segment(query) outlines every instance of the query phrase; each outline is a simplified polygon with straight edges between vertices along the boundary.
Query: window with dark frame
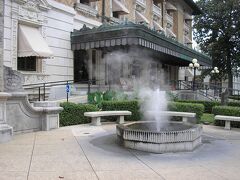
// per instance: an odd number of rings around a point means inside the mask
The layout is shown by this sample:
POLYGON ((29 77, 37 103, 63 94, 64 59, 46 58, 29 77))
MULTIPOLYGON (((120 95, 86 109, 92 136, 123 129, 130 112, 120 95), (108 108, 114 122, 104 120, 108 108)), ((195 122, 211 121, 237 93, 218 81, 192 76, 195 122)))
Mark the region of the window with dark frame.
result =
POLYGON ((80 0, 80 3, 88 5, 90 5, 90 1, 88 0, 80 0))
POLYGON ((32 56, 28 57, 18 57, 17 62, 17 69, 23 71, 37 71, 37 60, 36 56, 32 56))

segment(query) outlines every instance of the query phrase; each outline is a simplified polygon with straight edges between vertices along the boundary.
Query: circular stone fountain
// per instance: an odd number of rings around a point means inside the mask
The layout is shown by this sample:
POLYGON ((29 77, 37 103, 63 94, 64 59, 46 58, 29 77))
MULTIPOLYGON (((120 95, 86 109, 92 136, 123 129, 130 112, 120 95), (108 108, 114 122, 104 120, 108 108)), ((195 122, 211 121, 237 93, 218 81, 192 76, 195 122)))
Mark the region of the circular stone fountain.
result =
POLYGON ((187 151, 191 151, 201 144, 202 127, 199 125, 185 124, 181 122, 172 122, 161 124, 160 131, 155 121, 140 121, 138 122, 134 122, 123 124, 117 125, 117 135, 120 141, 125 147, 138 150, 156 153, 175 152, 187 151))

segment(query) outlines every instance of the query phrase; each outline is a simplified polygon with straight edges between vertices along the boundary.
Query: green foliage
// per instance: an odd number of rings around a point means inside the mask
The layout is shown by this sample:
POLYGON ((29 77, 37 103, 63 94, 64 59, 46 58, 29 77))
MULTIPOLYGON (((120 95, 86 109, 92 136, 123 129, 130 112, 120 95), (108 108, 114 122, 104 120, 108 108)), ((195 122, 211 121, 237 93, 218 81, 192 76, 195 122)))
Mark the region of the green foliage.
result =
POLYGON ((107 90, 109 91, 103 92, 103 100, 105 101, 109 101, 113 100, 116 95, 116 92, 111 90, 107 90))
MULTIPOLYGON (((132 112, 132 114, 131 116, 127 116, 124 118, 128 121, 137 121, 141 119, 141 116, 139 102, 135 100, 131 101, 103 101, 102 104, 102 110, 105 111, 123 110, 126 110, 132 112)), ((114 118, 112 117, 110 118, 106 118, 113 120, 114 118)))
POLYGON ((95 104, 98 108, 102 108, 102 102, 105 101, 121 100, 125 100, 129 97, 123 92, 118 91, 120 92, 118 92, 110 90, 105 92, 99 91, 91 93, 88 94, 88 103, 93 104, 95 104))
POLYGON ((178 99, 178 95, 173 93, 169 91, 166 91, 166 96, 169 101, 177 101, 178 99))
POLYGON ((240 107, 228 106, 216 106, 214 107, 213 108, 212 113, 215 115, 219 115, 234 116, 240 116, 240 107))
POLYGON ((201 118, 201 117, 203 114, 204 110, 204 106, 201 104, 190 103, 174 102, 169 102, 168 105, 168 110, 172 111, 183 112, 189 112, 196 113, 196 118, 199 122, 201 118))
POLYGON ((60 113, 60 126, 77 125, 77 124, 90 123, 90 118, 84 116, 84 112, 98 111, 99 110, 95 105, 87 104, 79 104, 64 102, 65 103, 61 103, 60 106, 63 107, 64 110, 60 113))
MULTIPOLYGON (((215 115, 219 115, 234 116, 240 117, 240 107, 226 106, 215 106, 212 111, 213 111, 214 116, 215 115)), ((215 125, 219 126, 223 126, 225 125, 225 121, 219 120, 215 120, 215 125)), ((231 126, 234 127, 240 127, 240 122, 231 122, 231 126)))
POLYGON ((88 94, 88 103, 90 104, 94 104, 99 108, 101 108, 101 104, 103 100, 103 93, 99 91, 91 93, 88 94))
POLYGON ((240 100, 240 94, 239 96, 237 95, 232 95, 228 97, 229 99, 240 100))
POLYGON ((202 117, 201 118, 200 122, 205 123, 206 123, 206 122, 210 124, 214 123, 214 115, 212 114, 207 113, 203 113, 202 117))
POLYGON ((208 101, 194 100, 177 100, 177 102, 192 103, 203 104, 205 108, 205 112, 204 110, 205 113, 210 113, 212 112, 212 108, 215 106, 219 106, 220 104, 220 102, 216 101, 208 101))
POLYGON ((200 46, 202 51, 208 54, 212 57, 213 61, 213 66, 219 67, 220 75, 218 76, 220 80, 227 77, 229 81, 228 87, 232 89, 232 77, 234 73, 237 73, 240 63, 239 59, 240 55, 240 45, 239 41, 240 37, 240 9, 239 0, 229 0, 225 1, 213 0, 199 0, 195 3, 202 9, 203 13, 194 17, 194 22, 195 34, 194 32, 195 39, 200 46))
POLYGON ((228 106, 231 106, 240 107, 240 102, 228 102, 228 106))

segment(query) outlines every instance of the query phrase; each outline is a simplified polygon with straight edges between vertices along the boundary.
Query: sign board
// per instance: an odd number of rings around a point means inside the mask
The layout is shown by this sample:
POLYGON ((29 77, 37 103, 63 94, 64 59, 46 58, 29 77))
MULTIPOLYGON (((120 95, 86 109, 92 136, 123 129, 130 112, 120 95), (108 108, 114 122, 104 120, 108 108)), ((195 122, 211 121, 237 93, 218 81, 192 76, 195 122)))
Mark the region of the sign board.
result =
POLYGON ((70 91, 70 85, 68 83, 66 86, 66 92, 69 93, 70 91))

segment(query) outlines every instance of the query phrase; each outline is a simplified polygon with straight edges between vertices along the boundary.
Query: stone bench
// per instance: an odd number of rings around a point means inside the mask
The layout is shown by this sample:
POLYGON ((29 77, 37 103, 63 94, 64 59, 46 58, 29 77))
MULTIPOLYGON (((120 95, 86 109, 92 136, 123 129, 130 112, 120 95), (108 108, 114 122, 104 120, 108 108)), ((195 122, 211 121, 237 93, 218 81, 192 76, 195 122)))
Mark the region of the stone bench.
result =
POLYGON ((93 118, 91 120, 92 125, 98 126, 101 125, 101 117, 106 116, 104 117, 109 116, 118 116, 117 119, 117 123, 121 124, 124 123, 124 116, 128 115, 132 115, 133 114, 129 111, 98 111, 94 112, 86 112, 85 111, 84 116, 93 118))
POLYGON ((164 114, 168 115, 167 116, 182 117, 182 121, 185 122, 187 122, 189 118, 195 118, 196 117, 196 113, 184 112, 169 111, 164 111, 164 114))
MULTIPOLYGON (((161 116, 171 116, 178 117, 182 117, 182 121, 184 122, 188 122, 188 119, 191 118, 196 118, 196 113, 184 112, 168 111, 161 111, 156 114, 159 114, 161 116)), ((147 112, 149 117, 150 114, 150 118, 152 116, 154 112, 153 111, 149 111, 147 112)))
POLYGON ((226 116, 220 115, 216 115, 214 119, 217 120, 221 120, 225 121, 225 128, 223 129, 230 130, 231 128, 231 121, 240 122, 240 117, 232 116, 226 116))

